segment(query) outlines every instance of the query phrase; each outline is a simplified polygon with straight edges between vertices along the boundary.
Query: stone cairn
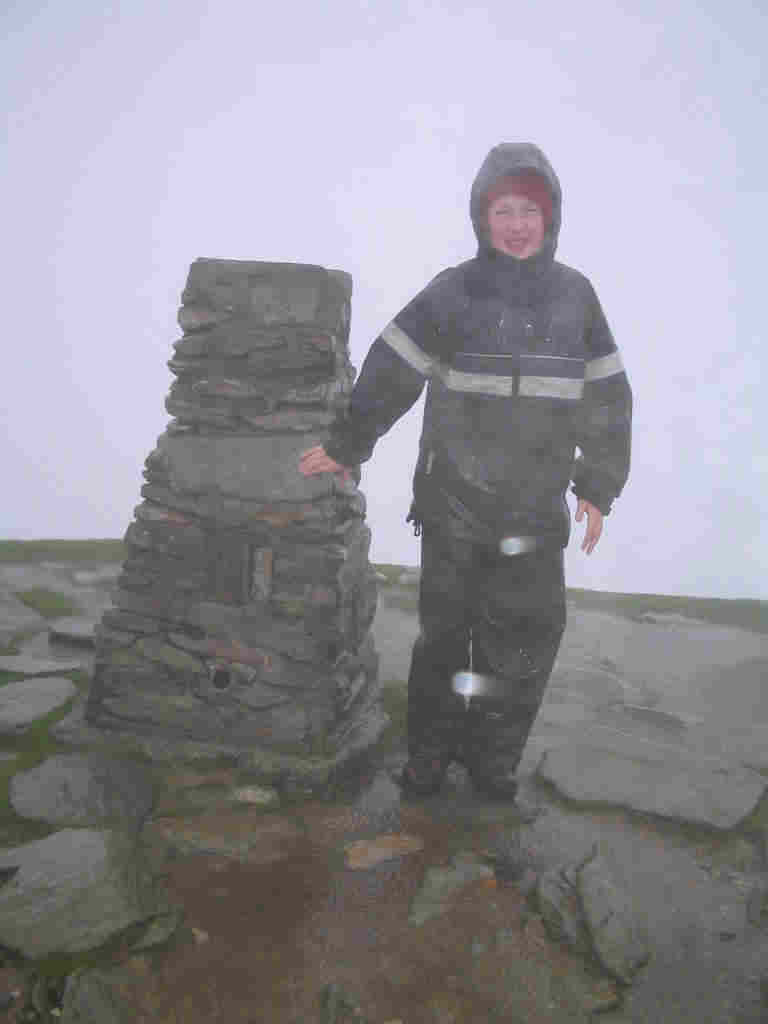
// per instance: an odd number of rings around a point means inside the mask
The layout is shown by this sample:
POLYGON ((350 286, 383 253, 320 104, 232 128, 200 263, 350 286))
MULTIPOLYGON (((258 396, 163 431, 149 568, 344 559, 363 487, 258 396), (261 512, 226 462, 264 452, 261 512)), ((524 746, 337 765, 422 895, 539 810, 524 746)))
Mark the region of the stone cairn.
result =
POLYGON ((368 558, 370 531, 364 522, 366 500, 355 484, 328 473, 305 477, 297 469, 301 452, 327 439, 329 425, 346 402, 356 372, 348 358, 351 276, 309 265, 199 259, 192 263, 179 314, 183 334, 168 365, 176 377, 165 406, 173 418, 146 460, 141 502, 124 537, 128 554, 117 584, 113 609, 105 613, 97 632, 94 675, 85 714, 88 724, 113 731, 214 744, 238 751, 255 748, 300 757, 327 757, 338 762, 376 739, 386 719, 378 707, 378 662, 370 630, 376 607, 376 583, 368 558))

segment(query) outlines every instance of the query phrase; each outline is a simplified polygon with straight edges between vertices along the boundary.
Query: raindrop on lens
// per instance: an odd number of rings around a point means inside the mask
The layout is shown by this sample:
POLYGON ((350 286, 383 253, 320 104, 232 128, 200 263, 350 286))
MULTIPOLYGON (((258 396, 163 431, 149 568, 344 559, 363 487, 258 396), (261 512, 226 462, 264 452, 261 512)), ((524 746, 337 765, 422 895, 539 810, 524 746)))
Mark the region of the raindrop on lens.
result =
POLYGON ((452 691, 464 699, 467 707, 472 697, 484 694, 488 690, 491 680, 481 674, 470 671, 465 670, 455 673, 452 679, 452 691))
POLYGON ((534 549, 536 545, 532 538, 511 536, 503 538, 499 544, 499 549, 502 555, 508 556, 512 556, 526 553, 534 549))

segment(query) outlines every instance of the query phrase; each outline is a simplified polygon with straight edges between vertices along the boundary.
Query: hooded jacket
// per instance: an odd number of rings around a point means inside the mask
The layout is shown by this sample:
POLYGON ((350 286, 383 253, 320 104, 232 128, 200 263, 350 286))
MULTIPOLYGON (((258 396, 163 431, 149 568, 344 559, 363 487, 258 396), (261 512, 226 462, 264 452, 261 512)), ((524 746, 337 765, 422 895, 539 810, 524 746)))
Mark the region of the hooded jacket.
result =
POLYGON ((471 189, 470 214, 479 245, 476 257, 442 272, 384 328, 367 355, 344 414, 334 424, 324 450, 342 465, 353 466, 370 459, 376 441, 416 402, 426 382, 428 387, 410 520, 437 523, 455 535, 493 544, 503 537, 534 536, 559 548, 567 545, 571 523, 564 492, 572 479, 574 493, 607 514, 626 481, 629 472, 632 397, 622 360, 592 285, 581 273, 554 260, 561 220, 561 188, 545 155, 531 144, 500 144, 491 151, 480 168, 471 189), (521 261, 490 246, 484 196, 500 177, 528 170, 542 174, 553 196, 552 218, 539 251, 521 261))

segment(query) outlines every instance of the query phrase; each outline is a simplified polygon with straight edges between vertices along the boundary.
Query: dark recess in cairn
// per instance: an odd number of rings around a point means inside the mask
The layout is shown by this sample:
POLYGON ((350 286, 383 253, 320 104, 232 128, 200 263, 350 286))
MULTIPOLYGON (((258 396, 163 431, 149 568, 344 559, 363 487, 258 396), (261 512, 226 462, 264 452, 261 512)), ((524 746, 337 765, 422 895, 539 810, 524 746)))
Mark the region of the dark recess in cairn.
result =
POLYGON ((199 259, 191 267, 179 314, 183 334, 168 365, 176 376, 165 406, 173 418, 145 463, 143 498, 125 535, 128 552, 115 596, 115 608, 105 614, 97 633, 97 658, 85 718, 93 726, 135 734, 223 744, 236 750, 260 749, 298 756, 322 755, 338 761, 378 737, 383 717, 377 706, 377 659, 370 631, 376 605, 376 588, 368 558, 370 531, 365 524, 365 498, 355 485, 328 474, 305 477, 297 469, 300 452, 327 439, 330 422, 347 400, 355 372, 348 358, 351 276, 309 265, 199 259))

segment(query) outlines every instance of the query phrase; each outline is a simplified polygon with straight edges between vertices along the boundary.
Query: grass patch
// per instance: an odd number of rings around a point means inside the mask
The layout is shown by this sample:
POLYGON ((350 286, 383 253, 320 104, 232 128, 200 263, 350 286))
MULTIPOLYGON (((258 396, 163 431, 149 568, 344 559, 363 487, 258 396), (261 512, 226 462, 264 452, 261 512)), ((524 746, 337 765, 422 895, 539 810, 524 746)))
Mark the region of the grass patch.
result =
POLYGON ((381 683, 380 702, 383 709, 390 717, 390 721, 376 745, 376 750, 380 752, 391 749, 405 740, 407 728, 407 683, 402 680, 388 680, 381 683))
MULTIPOLYGON (((98 947, 80 952, 65 953, 61 952, 51 953, 38 957, 31 961, 25 961, 17 954, 12 954, 12 959, 26 970, 26 1004, 30 1005, 32 988, 44 988, 49 1006, 62 1001, 67 976, 82 970, 119 968, 133 950, 134 944, 144 937, 147 930, 147 919, 129 924, 111 935, 98 947)), ((165 951, 179 940, 178 930, 163 942, 152 946, 150 955, 165 951)), ((42 1017, 36 1012, 31 1019, 36 1020, 55 1020, 60 1012, 55 1009, 42 1017)))
MULTIPOLYGON (((17 735, 3 736, 0 745, 2 752, 16 755, 13 760, 0 761, 0 846, 10 846, 46 837, 57 827, 19 817, 12 808, 10 801, 10 781, 15 774, 29 770, 47 758, 62 753, 73 753, 73 748, 69 745, 60 743, 51 736, 49 730, 69 713, 82 692, 89 684, 88 674, 82 670, 66 673, 66 677, 78 687, 78 692, 63 704, 39 719, 25 731, 17 735)), ((20 680, 17 674, 13 679, 20 680)))
POLYGON ((43 587, 37 587, 22 591, 16 591, 15 596, 28 607, 36 611, 44 617, 50 619, 81 614, 83 610, 74 600, 67 596, 43 587))
MULTIPOLYGON (((72 705, 90 686, 89 674, 81 669, 58 674, 74 684, 78 692, 65 703, 39 719, 22 733, 15 735, 5 735, 0 738, 0 751, 22 754, 42 751, 47 742, 60 746, 56 741, 49 738, 47 729, 66 715, 71 709, 72 705)), ((23 682, 35 677, 14 674, 2 682, 23 682)), ((50 674, 46 674, 45 678, 50 678, 50 674)), ((8 672, 2 675, 9 676, 8 672)))
MULTIPOLYGON (((64 671, 55 668, 53 671, 46 671, 35 673, 25 673, 17 671, 0 670, 0 687, 10 683, 21 682, 41 676, 46 678, 60 676, 70 680, 79 687, 81 686, 80 680, 83 681, 82 685, 88 685, 88 675, 86 671, 76 669, 64 671)), ((4 739, 0 737, 0 747, 4 739)))
MULTIPOLYGON (((15 682, 21 682, 41 676, 46 678, 61 677, 70 681, 80 690, 86 690, 90 685, 90 677, 88 671, 81 669, 73 669, 64 671, 56 669, 54 670, 35 674, 15 672, 0 670, 0 686, 15 682)), ((0 750, 3 746, 7 741, 9 737, 0 737, 0 750)))
MULTIPOLYGON (((130 950, 130 942, 139 940, 147 929, 147 921, 143 921, 132 924, 112 935, 98 948, 77 953, 52 953, 35 959, 31 974, 32 980, 45 981, 46 985, 53 988, 60 998, 67 976, 81 970, 106 969, 119 966, 130 950)), ((56 1017, 45 1017, 50 1021, 56 1017)), ((41 1020, 36 1014, 33 1019, 41 1020)))
POLYGON ((722 599, 650 594, 633 594, 593 591, 576 588, 567 588, 567 597, 578 607, 604 611, 629 617, 634 617, 647 613, 674 613, 698 619, 715 625, 734 626, 764 634, 768 633, 768 601, 745 599, 722 599))
POLYGON ((13 564, 35 563, 47 560, 57 561, 102 563, 107 562, 123 562, 127 554, 122 540, 112 539, 53 540, 22 541, 10 540, 0 540, 0 563, 13 564))

